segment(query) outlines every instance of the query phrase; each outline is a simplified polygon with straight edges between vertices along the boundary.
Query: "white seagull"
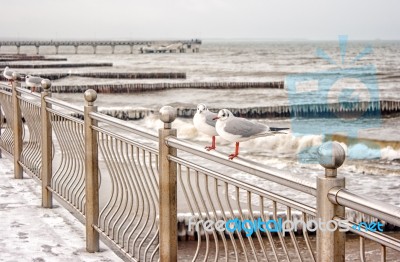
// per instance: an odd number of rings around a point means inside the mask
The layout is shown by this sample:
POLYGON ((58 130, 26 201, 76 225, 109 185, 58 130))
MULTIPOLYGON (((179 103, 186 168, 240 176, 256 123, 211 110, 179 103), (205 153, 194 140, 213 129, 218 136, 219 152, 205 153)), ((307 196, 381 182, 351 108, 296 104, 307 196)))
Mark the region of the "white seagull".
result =
POLYGON ((239 142, 245 141, 259 137, 268 136, 281 133, 282 134, 286 134, 280 131, 284 130, 288 130, 290 128, 279 128, 269 127, 261 123, 253 122, 243 118, 235 117, 230 111, 226 109, 222 109, 214 119, 217 120, 216 125, 216 129, 218 133, 222 138, 231 142, 236 142, 235 153, 229 155, 229 159, 231 160, 239 155, 239 142))
POLYGON ((31 88, 31 92, 35 92, 36 87, 40 87, 41 85, 41 81, 44 79, 40 77, 30 76, 32 75, 27 75, 25 78, 26 85, 31 88))
POLYGON ((198 104, 197 109, 197 111, 193 118, 193 122, 196 129, 199 131, 212 137, 212 144, 213 145, 204 147, 209 151, 215 149, 216 149, 215 138, 218 134, 215 127, 216 123, 217 122, 213 119, 218 115, 208 110, 207 106, 203 104, 198 104))
POLYGON ((13 82, 13 78, 12 75, 14 71, 13 70, 9 70, 11 69, 7 66, 3 71, 3 75, 9 82, 9 83, 13 82))

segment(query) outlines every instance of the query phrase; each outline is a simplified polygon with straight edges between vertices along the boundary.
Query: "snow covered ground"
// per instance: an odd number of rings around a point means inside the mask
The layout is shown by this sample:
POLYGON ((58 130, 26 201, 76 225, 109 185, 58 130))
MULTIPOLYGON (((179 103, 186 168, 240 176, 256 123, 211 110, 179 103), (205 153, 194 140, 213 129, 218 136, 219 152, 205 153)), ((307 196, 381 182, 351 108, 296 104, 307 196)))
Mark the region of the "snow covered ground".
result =
POLYGON ((94 254, 86 252, 85 247, 85 235, 84 226, 54 199, 54 209, 46 209, 41 207, 41 195, 40 186, 32 179, 26 177, 20 181, 13 178, 13 166, 11 161, 3 156, 5 158, 0 158, 0 261, 33 261, 37 262, 52 261, 123 261, 102 243, 100 252, 94 254))

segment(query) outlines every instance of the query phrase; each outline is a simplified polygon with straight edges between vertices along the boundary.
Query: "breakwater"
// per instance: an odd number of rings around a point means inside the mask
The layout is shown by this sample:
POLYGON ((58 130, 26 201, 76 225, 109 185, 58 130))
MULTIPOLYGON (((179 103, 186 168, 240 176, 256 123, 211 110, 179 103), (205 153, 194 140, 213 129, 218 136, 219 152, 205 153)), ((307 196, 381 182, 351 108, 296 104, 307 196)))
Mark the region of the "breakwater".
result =
MULTIPOLYGON (((168 73, 129 73, 107 72, 95 72, 93 73, 39 73, 35 73, 35 75, 52 80, 56 80, 71 76, 76 77, 104 78, 111 79, 186 79, 186 73, 176 73, 172 72, 168 73)), ((6 81, 6 79, 2 76, 0 76, 0 80, 6 81)))
POLYGON ((254 88, 283 88, 285 82, 187 82, 183 83, 143 83, 121 84, 109 84, 87 85, 55 85, 50 88, 53 93, 82 93, 89 89, 93 89, 99 93, 130 93, 150 91, 158 91, 163 90, 184 88, 203 89, 231 89, 254 88))
POLYGON ((67 68, 88 67, 112 67, 114 63, 69 63, 49 64, 26 64, 0 63, 0 68, 8 66, 13 69, 20 68, 67 68))
POLYGON ((45 58, 31 57, 25 56, 27 57, 23 57, 7 58, 0 58, 0 62, 7 62, 24 61, 67 61, 67 59, 65 58, 45 58))
MULTIPOLYGON (((227 108, 236 116, 248 118, 277 118, 300 117, 326 118, 337 117, 352 117, 356 118, 362 116, 360 115, 375 117, 375 116, 400 115, 400 101, 378 101, 374 102, 355 102, 341 103, 319 104, 304 104, 294 105, 272 106, 264 106, 240 108, 227 108)), ((124 108, 122 109, 103 109, 99 112, 124 120, 138 120, 153 114, 157 114, 159 109, 134 109, 124 108)), ((177 107, 177 113, 178 117, 189 118, 193 117, 196 112, 196 104, 191 107, 177 107)), ((222 108, 210 108, 211 111, 217 112, 222 108)))
POLYGON ((22 54, 18 55, 8 54, 0 54, 0 62, 4 62, 21 61, 67 61, 67 59, 65 58, 48 58, 44 56, 40 55, 30 55, 22 54))

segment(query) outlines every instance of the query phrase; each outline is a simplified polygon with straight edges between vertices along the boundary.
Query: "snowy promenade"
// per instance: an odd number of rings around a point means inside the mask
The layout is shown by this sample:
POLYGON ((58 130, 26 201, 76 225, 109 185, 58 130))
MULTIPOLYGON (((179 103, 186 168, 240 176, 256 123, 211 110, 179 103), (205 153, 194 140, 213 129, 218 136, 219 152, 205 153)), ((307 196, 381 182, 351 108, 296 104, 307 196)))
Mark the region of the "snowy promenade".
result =
POLYGON ((24 180, 17 180, 13 178, 13 166, 11 161, 4 156, 0 160, 0 261, 33 261, 37 262, 48 261, 123 261, 102 243, 101 246, 101 252, 92 254, 85 251, 85 235, 84 226, 54 199, 54 209, 46 209, 41 207, 41 196, 39 184, 24 173, 24 180))

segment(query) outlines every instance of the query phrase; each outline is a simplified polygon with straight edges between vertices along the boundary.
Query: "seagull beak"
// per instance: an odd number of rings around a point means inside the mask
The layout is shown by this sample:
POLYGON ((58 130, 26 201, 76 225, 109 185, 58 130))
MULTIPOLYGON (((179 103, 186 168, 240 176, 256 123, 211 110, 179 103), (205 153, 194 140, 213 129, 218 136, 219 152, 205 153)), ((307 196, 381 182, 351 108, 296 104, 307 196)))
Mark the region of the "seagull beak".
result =
POLYGON ((221 117, 214 117, 213 120, 217 120, 221 117))

